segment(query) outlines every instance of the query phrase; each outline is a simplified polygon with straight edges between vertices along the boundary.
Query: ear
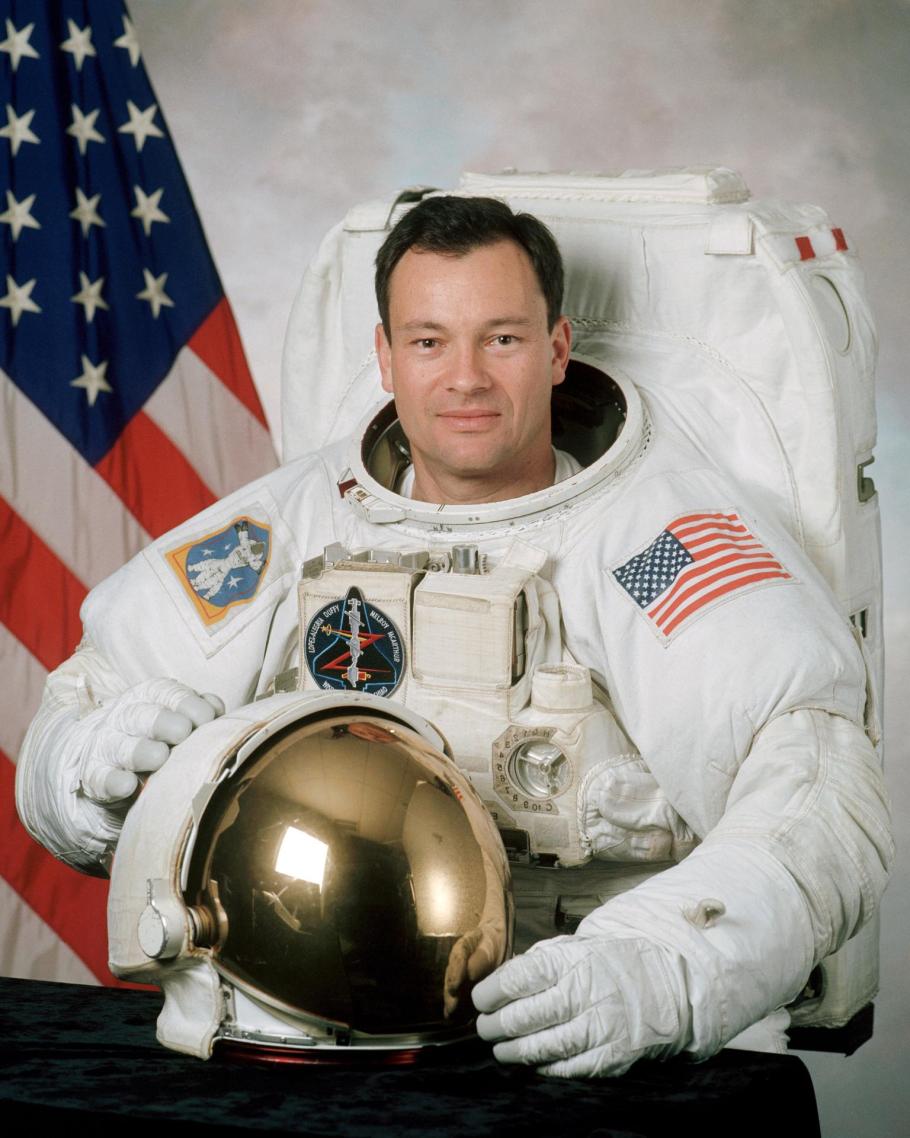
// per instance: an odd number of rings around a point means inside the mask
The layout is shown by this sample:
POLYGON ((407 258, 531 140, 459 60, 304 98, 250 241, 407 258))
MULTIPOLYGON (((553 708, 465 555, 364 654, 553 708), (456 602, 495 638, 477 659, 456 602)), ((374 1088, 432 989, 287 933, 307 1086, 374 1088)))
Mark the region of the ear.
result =
POLYGON ((552 365, 552 381, 554 386, 563 382, 569 361, 571 349, 572 331, 570 321, 564 316, 560 316, 555 324, 550 336, 553 350, 552 365))
POLYGON ((393 393, 393 388, 391 362, 391 347, 381 322, 376 325, 374 335, 374 344, 381 374, 381 383, 383 390, 389 393, 393 393))

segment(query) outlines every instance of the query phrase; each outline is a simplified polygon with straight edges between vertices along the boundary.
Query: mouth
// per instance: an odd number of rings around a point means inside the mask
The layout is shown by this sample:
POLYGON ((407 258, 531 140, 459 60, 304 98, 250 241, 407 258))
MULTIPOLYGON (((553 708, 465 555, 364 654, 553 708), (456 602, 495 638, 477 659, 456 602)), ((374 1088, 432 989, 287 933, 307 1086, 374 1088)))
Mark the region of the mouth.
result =
POLYGON ((494 424, 500 417, 500 412, 480 408, 474 409, 466 408, 437 412, 436 418, 443 420, 446 426, 453 429, 467 431, 483 429, 494 424))

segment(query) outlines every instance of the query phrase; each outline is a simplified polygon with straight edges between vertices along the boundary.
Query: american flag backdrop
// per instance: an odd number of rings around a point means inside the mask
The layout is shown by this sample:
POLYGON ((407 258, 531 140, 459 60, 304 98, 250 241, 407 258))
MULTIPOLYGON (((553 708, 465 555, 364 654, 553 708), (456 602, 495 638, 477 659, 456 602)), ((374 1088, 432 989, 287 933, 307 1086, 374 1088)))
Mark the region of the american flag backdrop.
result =
POLYGON ((80 637, 79 607, 86 592, 150 540, 234 488, 275 466, 274 451, 234 324, 126 9, 115 0, 62 0, 54 3, 5 1, 0 3, 0 395, 2 399, 3 450, 0 462, 0 659, 0 833, 0 970, 6 974, 90 982, 113 982, 106 968, 105 882, 78 874, 56 861, 28 837, 16 817, 13 794, 14 764, 25 729, 39 701, 45 675, 72 653, 80 637))
POLYGON ((663 637, 669 637, 699 613, 736 592, 764 582, 788 579, 790 575, 779 562, 749 530, 736 512, 694 512, 674 519, 647 548, 614 570, 614 576, 663 637))

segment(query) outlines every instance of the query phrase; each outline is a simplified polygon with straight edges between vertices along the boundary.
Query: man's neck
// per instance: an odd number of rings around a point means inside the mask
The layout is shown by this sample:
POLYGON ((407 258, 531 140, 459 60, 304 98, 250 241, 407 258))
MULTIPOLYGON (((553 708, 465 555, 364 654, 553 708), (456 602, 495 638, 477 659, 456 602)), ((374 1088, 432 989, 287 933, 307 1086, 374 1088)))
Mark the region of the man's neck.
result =
POLYGON ((410 496, 414 499, 444 505, 470 505, 502 501, 523 496, 551 486, 555 478, 555 457, 550 446, 545 462, 537 463, 533 469, 506 470, 492 474, 488 472, 473 474, 431 469, 421 461, 420 456, 414 455, 414 481, 410 496))

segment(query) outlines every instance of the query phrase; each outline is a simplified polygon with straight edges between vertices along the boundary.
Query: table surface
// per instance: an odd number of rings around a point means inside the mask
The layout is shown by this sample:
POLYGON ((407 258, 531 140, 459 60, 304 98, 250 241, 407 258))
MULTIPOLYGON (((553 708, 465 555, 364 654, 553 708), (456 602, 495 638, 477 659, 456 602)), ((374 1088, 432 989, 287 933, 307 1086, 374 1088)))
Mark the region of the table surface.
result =
POLYGON ((237 1135, 247 1130, 270 1134, 337 1135, 365 1138, 392 1134, 405 1136, 494 1135, 498 1138, 563 1134, 576 1138, 642 1138, 691 1131, 699 1135, 818 1135, 817 1111, 809 1073, 799 1058, 727 1050, 704 1064, 642 1062, 618 1080, 548 1080, 525 1068, 500 1066, 481 1041, 425 1052, 409 1067, 262 1065, 216 1057, 206 1062, 166 1050, 156 1042, 154 1027, 162 997, 156 992, 0 979, 0 1101, 5 1125, 102 1124, 121 1127, 128 1138, 151 1133, 167 1138, 180 1133, 237 1135))

